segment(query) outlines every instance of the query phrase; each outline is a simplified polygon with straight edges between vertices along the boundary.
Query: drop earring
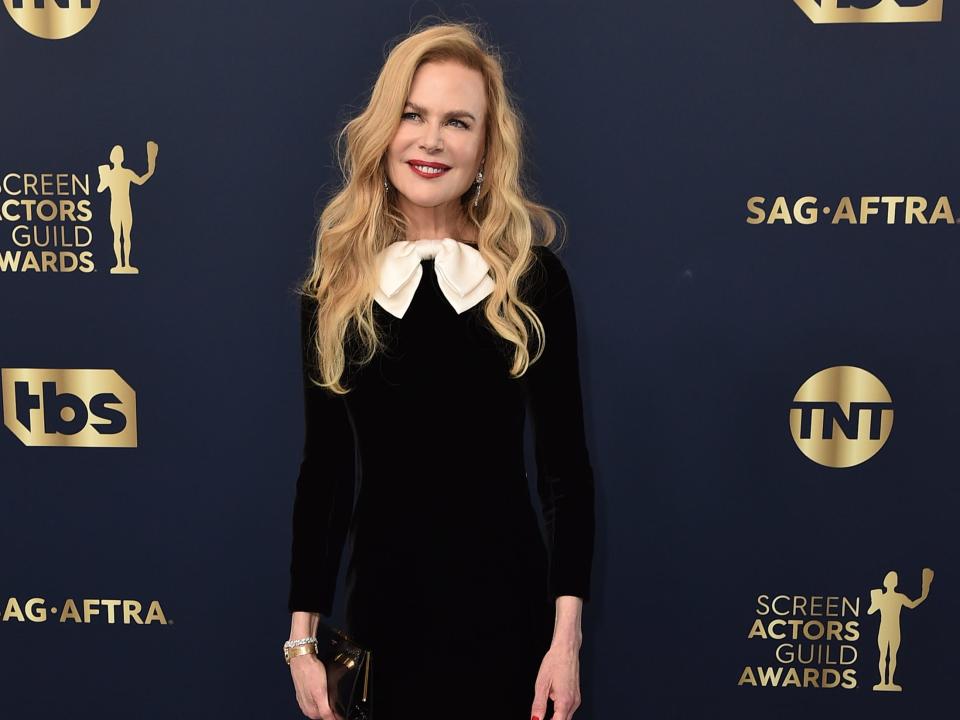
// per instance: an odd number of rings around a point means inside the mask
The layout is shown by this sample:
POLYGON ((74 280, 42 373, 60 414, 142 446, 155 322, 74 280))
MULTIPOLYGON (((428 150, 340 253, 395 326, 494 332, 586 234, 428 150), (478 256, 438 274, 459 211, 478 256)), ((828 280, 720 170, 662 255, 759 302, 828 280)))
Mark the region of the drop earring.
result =
POLYGON ((384 190, 385 192, 389 192, 390 187, 386 178, 384 178, 383 181, 384 190))
POLYGON ((483 181, 483 174, 482 169, 478 172, 476 181, 477 185, 474 201, 473 204, 477 208, 479 199, 481 186, 483 181))

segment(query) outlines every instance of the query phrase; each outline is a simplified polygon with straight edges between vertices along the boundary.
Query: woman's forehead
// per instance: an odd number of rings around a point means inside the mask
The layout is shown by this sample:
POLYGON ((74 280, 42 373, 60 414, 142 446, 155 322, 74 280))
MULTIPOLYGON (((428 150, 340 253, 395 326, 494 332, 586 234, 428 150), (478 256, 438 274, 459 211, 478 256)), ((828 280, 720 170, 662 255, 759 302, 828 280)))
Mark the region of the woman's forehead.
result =
POLYGON ((483 78, 480 72, 454 62, 429 62, 420 66, 415 73, 407 101, 415 104, 428 111, 446 113, 455 110, 465 110, 471 112, 481 111, 487 106, 483 78))

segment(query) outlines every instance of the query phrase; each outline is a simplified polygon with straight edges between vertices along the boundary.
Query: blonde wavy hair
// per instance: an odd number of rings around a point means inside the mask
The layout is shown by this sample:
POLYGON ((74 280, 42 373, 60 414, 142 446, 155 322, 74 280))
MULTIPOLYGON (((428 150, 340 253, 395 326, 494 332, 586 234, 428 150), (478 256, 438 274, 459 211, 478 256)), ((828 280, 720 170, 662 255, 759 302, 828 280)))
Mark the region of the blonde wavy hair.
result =
POLYGON ((347 122, 336 138, 336 152, 343 181, 318 218, 312 268, 297 290, 315 299, 318 314, 313 318, 312 353, 321 378, 317 383, 340 395, 349 390, 341 383, 348 360, 361 364, 371 361, 381 344, 373 314, 377 253, 393 241, 406 239, 407 221, 390 200, 383 185, 385 153, 398 128, 416 70, 429 61, 454 61, 483 75, 487 101, 484 175, 477 208, 473 204, 475 184, 461 197, 462 218, 477 229, 477 248, 488 264, 496 287, 484 301, 483 312, 493 331, 515 346, 510 375, 518 378, 541 356, 545 342, 544 328, 536 313, 520 297, 521 279, 534 261, 532 245, 550 245, 557 235, 556 215, 562 229, 563 216, 529 198, 523 173, 523 120, 504 82, 503 66, 496 50, 482 39, 480 27, 472 23, 445 22, 412 32, 390 50, 364 110, 347 122), (537 339, 537 349, 532 358, 528 348, 531 330, 537 339))

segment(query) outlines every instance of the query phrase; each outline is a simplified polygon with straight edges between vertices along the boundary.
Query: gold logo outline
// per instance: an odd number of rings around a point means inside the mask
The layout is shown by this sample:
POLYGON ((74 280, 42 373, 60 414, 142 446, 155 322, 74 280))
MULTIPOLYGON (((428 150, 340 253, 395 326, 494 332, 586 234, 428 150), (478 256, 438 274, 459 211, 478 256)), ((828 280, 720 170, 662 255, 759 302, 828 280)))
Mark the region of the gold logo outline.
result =
POLYGON ((894 0, 882 0, 873 8, 839 8, 836 0, 795 0, 794 2, 814 24, 894 23, 935 22, 942 22, 943 0, 928 0, 923 5, 911 7, 902 7, 894 0))
POLYGON ((889 439, 894 422, 894 410, 893 399, 882 381, 872 373, 860 367, 845 365, 838 365, 822 369, 805 380, 796 392, 788 410, 788 421, 791 436, 799 450, 810 460, 822 466, 833 468, 846 468, 861 464, 876 455, 889 439), (856 431, 855 437, 847 432, 852 429, 856 431), (816 427, 815 418, 820 420, 819 428, 816 427))
POLYGON ((13 0, 2 0, 9 15, 20 28, 31 35, 46 40, 61 40, 74 36, 89 26, 100 7, 100 0, 90 0, 91 8, 74 7, 72 2, 65 8, 61 8, 52 0, 44 3, 42 8, 38 8, 33 5, 34 0, 23 0, 23 7, 13 8, 13 0))
MULTIPOLYGON (((117 371, 111 368, 10 368, 0 368, 0 386, 2 392, 3 425, 27 447, 138 447, 137 409, 136 392, 117 371), (45 382, 54 382, 58 393, 67 392, 78 397, 89 412, 91 399, 96 395, 105 392, 110 392, 119 400, 126 423, 124 430, 114 434, 98 433, 93 423, 100 417, 89 413, 86 425, 79 431, 73 434, 48 433, 34 425, 31 418, 31 429, 27 429, 17 419, 17 400, 14 388, 17 382, 26 382, 33 393, 33 386, 45 382)), ((41 399, 39 407, 32 408, 42 412, 44 408, 41 399)))

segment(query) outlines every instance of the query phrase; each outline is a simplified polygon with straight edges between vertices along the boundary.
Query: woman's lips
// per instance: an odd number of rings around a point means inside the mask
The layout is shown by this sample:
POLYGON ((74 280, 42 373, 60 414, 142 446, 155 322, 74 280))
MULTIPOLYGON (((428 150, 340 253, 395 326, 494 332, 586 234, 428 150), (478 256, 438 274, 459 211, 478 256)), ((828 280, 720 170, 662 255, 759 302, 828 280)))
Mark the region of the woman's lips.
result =
POLYGON ((412 162, 408 162, 409 167, 418 175, 425 178, 431 179, 439 177, 445 174, 450 168, 445 166, 441 167, 428 164, 415 164, 412 162))

